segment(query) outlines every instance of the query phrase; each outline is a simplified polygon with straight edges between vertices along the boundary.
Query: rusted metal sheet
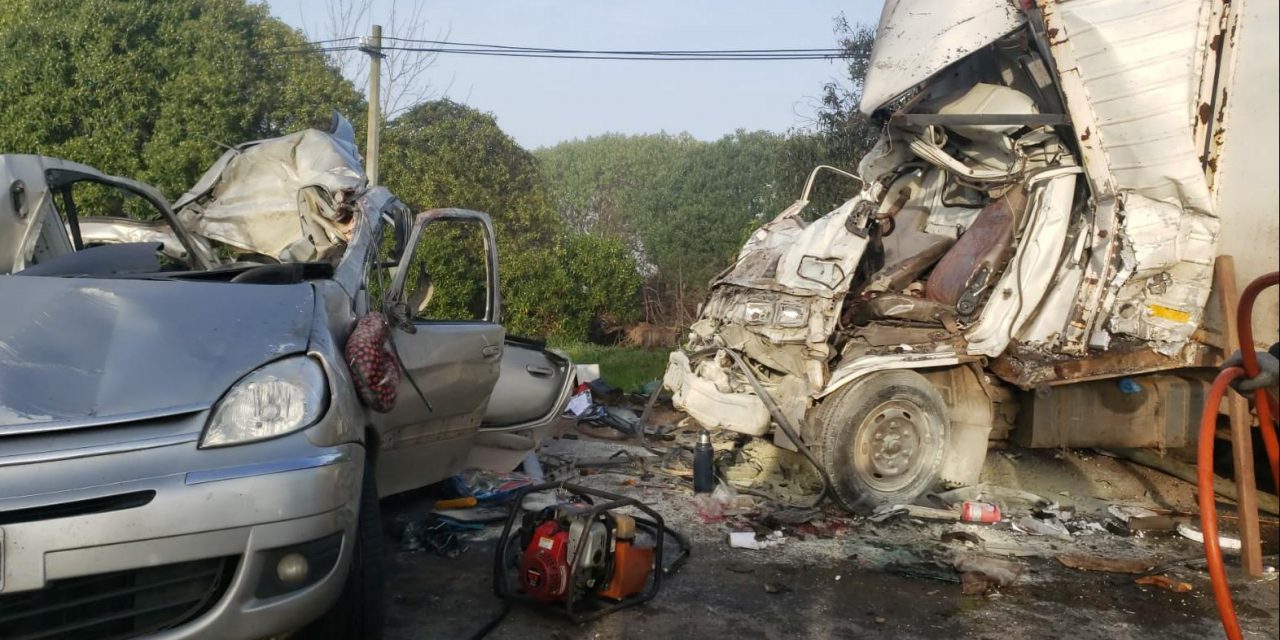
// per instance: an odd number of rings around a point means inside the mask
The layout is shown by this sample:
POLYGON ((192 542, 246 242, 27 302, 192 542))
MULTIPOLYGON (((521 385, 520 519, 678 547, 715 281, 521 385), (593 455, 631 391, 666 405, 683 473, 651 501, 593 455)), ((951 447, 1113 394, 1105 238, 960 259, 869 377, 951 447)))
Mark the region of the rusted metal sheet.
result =
POLYGON ((1057 385, 1069 383, 1188 368, 1209 368, 1215 366, 1219 356, 1215 349, 1196 343, 1188 343, 1180 352, 1172 356, 1159 353, 1144 345, 1122 348, 1118 346, 1110 350, 1092 353, 1086 358, 1053 357, 1036 352, 1008 351, 990 362, 989 369, 1003 380, 1022 389, 1030 389, 1042 385, 1057 385))

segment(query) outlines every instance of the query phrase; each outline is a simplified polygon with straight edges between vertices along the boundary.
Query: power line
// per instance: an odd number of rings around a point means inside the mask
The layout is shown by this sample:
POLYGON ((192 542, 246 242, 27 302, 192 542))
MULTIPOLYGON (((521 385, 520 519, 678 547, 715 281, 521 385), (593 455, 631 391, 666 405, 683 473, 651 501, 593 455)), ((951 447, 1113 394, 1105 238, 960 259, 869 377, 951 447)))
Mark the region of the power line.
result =
MULTIPOLYGON (((850 54, 842 49, 827 49, 718 49, 688 50, 599 50, 535 47, 385 37, 384 39, 408 44, 425 43, 434 46, 381 46, 381 51, 399 51, 421 53, 471 55, 498 57, 622 61, 734 61, 829 60, 851 58, 850 54)), ((355 44, 335 44, 357 39, 349 37, 313 42, 267 51, 271 54, 282 54, 315 52, 326 53, 360 51, 362 46, 355 44)))
POLYGON ((415 38, 384 37, 383 40, 390 40, 412 44, 423 44, 445 46, 483 47, 483 49, 495 49, 517 51, 528 51, 545 52, 545 54, 591 54, 614 55, 708 55, 731 54, 840 54, 843 50, 836 47, 826 47, 826 49, 666 49, 644 50, 604 50, 582 49, 558 49, 554 47, 499 45, 480 44, 482 42, 462 42, 447 40, 422 40, 415 38))

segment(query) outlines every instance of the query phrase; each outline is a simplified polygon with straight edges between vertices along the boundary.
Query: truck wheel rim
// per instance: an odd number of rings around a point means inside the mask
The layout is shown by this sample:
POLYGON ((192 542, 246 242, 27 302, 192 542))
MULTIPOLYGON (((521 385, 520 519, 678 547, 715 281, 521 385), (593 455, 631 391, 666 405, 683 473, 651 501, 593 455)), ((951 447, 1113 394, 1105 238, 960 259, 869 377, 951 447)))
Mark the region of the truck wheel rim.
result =
POLYGON ((891 400, 880 405, 867 414, 857 432, 854 443, 853 460, 855 468, 864 482, 877 491, 892 492, 902 490, 914 481, 925 453, 932 445, 926 414, 913 403, 900 400, 891 400))

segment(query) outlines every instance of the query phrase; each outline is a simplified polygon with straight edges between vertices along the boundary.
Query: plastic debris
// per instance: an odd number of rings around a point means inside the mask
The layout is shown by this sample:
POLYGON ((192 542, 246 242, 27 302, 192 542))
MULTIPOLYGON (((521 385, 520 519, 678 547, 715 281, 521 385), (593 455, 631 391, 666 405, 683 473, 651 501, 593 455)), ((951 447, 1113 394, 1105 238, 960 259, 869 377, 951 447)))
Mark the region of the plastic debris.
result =
POLYGON ((739 508, 739 494, 730 486, 724 483, 719 483, 711 494, 695 494, 695 500, 699 514, 706 521, 711 522, 718 521, 731 512, 739 508))
MULTIPOLYGON (((1177 530, 1180 535, 1203 545, 1204 541, 1204 535, 1200 530, 1187 523, 1181 523, 1177 525, 1177 530)), ((1224 550, 1237 551, 1241 550, 1242 546, 1241 541, 1237 538, 1219 534, 1219 546, 1224 550)))
POLYGON ((783 544, 786 539, 781 531, 774 531, 758 539, 756 532, 748 530, 749 531, 730 531, 729 538, 731 548, 739 548, 757 550, 761 550, 783 544))
POLYGON ((584 383, 579 385, 567 405, 566 412, 578 418, 582 418, 586 413, 592 409, 593 403, 591 392, 587 384, 584 383))
POLYGON ((501 473, 488 470, 476 469, 468 469, 455 477, 455 482, 460 484, 464 489, 462 493, 473 497, 480 502, 505 502, 519 489, 532 484, 532 480, 525 474, 512 472, 508 473, 501 473))

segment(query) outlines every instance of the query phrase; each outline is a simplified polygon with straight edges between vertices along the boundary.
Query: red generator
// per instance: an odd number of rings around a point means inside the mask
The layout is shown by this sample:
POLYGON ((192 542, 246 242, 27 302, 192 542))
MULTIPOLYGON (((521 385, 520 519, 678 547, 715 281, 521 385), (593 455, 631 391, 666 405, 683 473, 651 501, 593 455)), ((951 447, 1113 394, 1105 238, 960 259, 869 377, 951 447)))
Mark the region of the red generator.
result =
POLYGON ((495 593, 503 598, 539 604, 563 606, 569 616, 579 622, 590 620, 621 608, 647 601, 657 594, 663 574, 671 574, 688 556, 687 546, 679 535, 666 528, 660 515, 634 499, 567 484, 556 483, 531 487, 517 497, 498 545, 495 566, 495 593), (567 493, 569 499, 535 512, 522 512, 520 506, 529 493, 555 490, 567 493), (675 538, 682 548, 673 563, 661 571, 663 543, 667 535, 675 538), (619 511, 631 506, 645 515, 629 515, 619 511), (605 500, 594 505, 593 497, 605 500))

